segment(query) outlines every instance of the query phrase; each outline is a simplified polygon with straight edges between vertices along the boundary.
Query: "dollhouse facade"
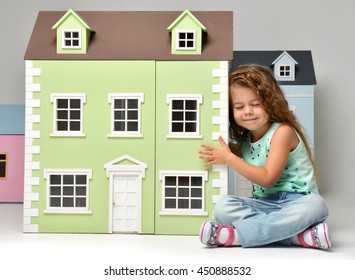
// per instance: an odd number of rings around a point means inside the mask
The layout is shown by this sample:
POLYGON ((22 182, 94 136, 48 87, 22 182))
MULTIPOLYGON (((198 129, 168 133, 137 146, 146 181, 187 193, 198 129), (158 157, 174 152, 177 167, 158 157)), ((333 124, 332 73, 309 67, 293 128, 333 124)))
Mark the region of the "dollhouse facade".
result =
MULTIPOLYGON (((237 69, 239 65, 254 63, 268 67, 272 70, 289 104, 289 108, 293 111, 301 125, 302 125, 308 137, 309 143, 312 149, 314 148, 314 98, 316 79, 311 50, 299 50, 297 51, 234 51, 233 60, 231 71, 237 69)), ((242 196, 251 196, 252 188, 251 183, 234 171, 230 170, 230 193, 235 193, 242 196)))
POLYGON ((0 203, 22 203, 24 194, 23 190, 24 180, 24 135, 25 131, 24 124, 24 118, 25 112, 24 105, 8 104, 2 104, 0 107, 0 203))
POLYGON ((26 68, 26 123, 24 217, 24 232, 55 232, 100 233, 129 232, 147 234, 197 234, 202 221, 213 217, 214 204, 220 196, 228 193, 228 170, 224 165, 206 169, 198 158, 197 151, 202 143, 216 143, 218 136, 228 139, 228 72, 233 56, 232 37, 233 17, 232 12, 136 12, 69 12, 39 12, 25 56, 26 68))

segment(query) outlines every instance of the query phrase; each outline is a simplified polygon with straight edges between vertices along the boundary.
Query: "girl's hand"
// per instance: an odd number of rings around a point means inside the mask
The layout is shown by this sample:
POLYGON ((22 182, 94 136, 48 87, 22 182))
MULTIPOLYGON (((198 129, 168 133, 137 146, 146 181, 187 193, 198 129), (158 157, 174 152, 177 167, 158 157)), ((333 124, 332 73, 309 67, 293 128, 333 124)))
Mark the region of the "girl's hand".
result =
POLYGON ((221 136, 218 138, 220 145, 219 147, 203 144, 200 146, 204 148, 204 150, 199 150, 198 152, 200 160, 201 159, 203 159, 207 161, 204 165, 204 166, 208 166, 216 164, 228 164, 229 159, 233 154, 230 149, 227 143, 225 142, 221 136))

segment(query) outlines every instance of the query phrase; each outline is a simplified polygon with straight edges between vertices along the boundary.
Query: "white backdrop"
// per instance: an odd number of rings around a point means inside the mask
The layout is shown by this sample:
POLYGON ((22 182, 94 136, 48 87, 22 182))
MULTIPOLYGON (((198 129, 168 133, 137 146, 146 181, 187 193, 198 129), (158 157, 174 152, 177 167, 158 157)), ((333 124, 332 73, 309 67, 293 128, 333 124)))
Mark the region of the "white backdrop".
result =
POLYGON ((330 208, 353 210, 355 189, 355 109, 355 84, 353 80, 355 59, 355 0, 300 0, 296 1, 274 0, 218 0, 131 0, 127 1, 109 0, 94 1, 90 0, 62 0, 58 1, 44 0, 13 0, 0 2, 0 23, 1 29, 0 50, 0 104, 24 104, 24 64, 23 57, 39 10, 67 10, 71 8, 75 10, 190 10, 232 10, 234 14, 234 50, 312 50, 317 79, 315 102, 315 147, 319 169, 322 194, 331 202, 330 208))

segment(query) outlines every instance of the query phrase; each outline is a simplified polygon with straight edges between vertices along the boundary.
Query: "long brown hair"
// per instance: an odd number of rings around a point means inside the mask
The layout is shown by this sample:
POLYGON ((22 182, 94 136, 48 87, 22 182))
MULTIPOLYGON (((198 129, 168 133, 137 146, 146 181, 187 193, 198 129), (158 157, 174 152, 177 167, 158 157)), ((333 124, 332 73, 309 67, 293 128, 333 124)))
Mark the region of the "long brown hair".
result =
MULTIPOLYGON (((289 125, 296 131, 305 145, 309 157, 315 170, 316 175, 316 167, 310 147, 302 127, 297 120, 295 115, 289 109, 288 103, 279 85, 270 69, 260 65, 254 64, 240 65, 237 70, 233 72, 229 75, 229 85, 230 89, 236 85, 249 88, 256 92, 262 106, 269 116, 269 122, 277 122, 289 125)), ((235 122, 233 114, 233 108, 230 103, 229 110, 229 115, 230 127, 234 136, 239 143, 248 131, 245 128, 241 127, 235 122)))

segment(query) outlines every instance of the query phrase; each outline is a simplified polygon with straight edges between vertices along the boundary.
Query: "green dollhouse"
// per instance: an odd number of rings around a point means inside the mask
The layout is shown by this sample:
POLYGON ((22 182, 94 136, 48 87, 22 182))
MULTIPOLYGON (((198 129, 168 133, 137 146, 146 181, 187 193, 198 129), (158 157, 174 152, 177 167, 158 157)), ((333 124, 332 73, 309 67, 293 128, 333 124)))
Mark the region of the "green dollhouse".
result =
POLYGON ((140 12, 90 11, 76 12, 70 10, 66 12, 50 11, 39 12, 25 55, 26 75, 25 181, 24 200, 24 232, 93 233, 187 234, 197 234, 202 221, 213 218, 214 203, 228 191, 228 169, 224 165, 206 169, 198 158, 197 151, 202 143, 216 143, 218 136, 228 139, 228 73, 233 57, 233 13, 228 11, 178 12, 140 12))

